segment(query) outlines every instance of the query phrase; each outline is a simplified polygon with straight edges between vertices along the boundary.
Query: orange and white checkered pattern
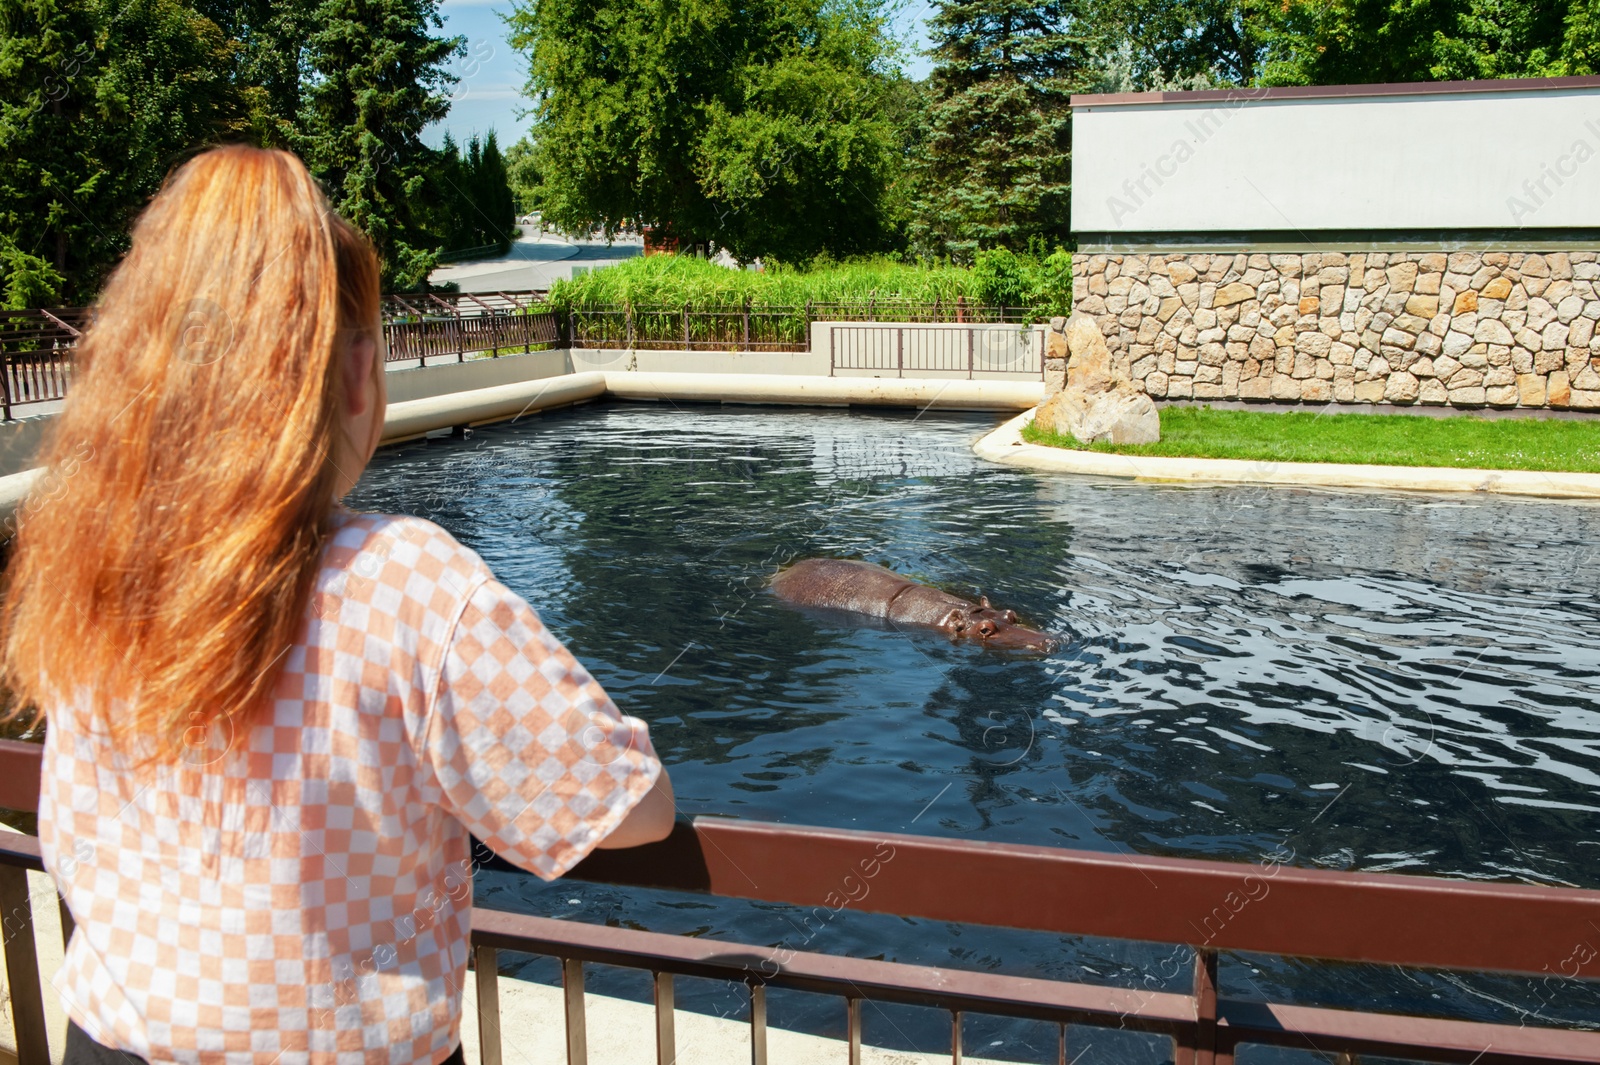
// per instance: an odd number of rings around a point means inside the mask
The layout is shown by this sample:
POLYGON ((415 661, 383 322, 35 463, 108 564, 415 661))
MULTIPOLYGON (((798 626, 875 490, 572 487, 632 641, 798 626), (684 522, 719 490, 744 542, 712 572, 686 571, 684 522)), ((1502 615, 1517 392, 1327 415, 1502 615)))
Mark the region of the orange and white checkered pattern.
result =
POLYGON ((311 600, 304 638, 284 655, 272 707, 235 737, 218 725, 191 728, 179 764, 131 772, 79 707, 51 707, 38 820, 43 856, 78 925, 55 983, 68 1013, 93 1039, 152 1061, 353 1065, 436 1065, 456 1049, 467 960, 472 892, 468 832, 542 878, 558 877, 588 853, 653 786, 660 769, 643 722, 625 716, 523 601, 496 580, 479 557, 428 521, 341 513, 311 600))

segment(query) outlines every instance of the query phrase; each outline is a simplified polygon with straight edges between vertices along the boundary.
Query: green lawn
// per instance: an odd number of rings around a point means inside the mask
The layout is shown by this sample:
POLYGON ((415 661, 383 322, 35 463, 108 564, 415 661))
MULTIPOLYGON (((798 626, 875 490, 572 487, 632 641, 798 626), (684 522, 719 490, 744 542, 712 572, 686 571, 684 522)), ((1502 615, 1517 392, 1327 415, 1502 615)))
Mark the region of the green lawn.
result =
POLYGON ((1592 420, 1486 419, 1464 416, 1438 418, 1408 415, 1330 414, 1219 410, 1208 407, 1172 406, 1160 411, 1162 441, 1148 445, 1079 444, 1076 440, 1029 426, 1022 432, 1026 442, 1067 448, 1149 456, 1200 457, 1297 462, 1320 462, 1588 472, 1600 472, 1600 414, 1592 420))

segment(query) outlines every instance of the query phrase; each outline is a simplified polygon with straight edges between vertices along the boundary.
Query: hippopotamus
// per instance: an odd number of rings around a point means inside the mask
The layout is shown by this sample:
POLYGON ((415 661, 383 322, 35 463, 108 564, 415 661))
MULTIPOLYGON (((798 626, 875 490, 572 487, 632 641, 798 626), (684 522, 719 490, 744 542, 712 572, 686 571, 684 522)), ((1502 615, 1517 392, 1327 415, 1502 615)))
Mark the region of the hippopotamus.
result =
POLYGON ((838 610, 879 619, 897 627, 904 625, 939 629, 953 639, 977 640, 985 648, 1031 652, 1048 652, 1057 646, 1056 639, 1019 623, 1015 611, 994 609, 986 595, 974 602, 914 581, 881 566, 861 561, 820 558, 803 560, 779 572, 771 581, 771 588, 779 598, 799 606, 838 610))

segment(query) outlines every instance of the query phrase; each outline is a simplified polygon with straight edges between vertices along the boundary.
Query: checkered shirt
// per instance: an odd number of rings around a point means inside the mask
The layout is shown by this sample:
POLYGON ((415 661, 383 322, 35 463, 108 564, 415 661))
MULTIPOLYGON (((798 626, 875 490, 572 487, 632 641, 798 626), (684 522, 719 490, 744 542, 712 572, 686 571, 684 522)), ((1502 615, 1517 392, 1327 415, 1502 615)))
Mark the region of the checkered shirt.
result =
POLYGON ((497 581, 479 557, 428 521, 341 512, 309 605, 303 639, 284 654, 271 708, 232 736, 222 724, 190 728, 178 765, 130 771, 79 705, 50 710, 38 820, 43 857, 78 926, 55 983, 67 1012, 93 1039, 151 1061, 352 1065, 436 1065, 456 1049, 468 952, 472 890, 469 830, 508 859, 548 880, 566 872, 612 830, 655 782, 660 770, 644 723, 624 715, 525 602, 497 581))

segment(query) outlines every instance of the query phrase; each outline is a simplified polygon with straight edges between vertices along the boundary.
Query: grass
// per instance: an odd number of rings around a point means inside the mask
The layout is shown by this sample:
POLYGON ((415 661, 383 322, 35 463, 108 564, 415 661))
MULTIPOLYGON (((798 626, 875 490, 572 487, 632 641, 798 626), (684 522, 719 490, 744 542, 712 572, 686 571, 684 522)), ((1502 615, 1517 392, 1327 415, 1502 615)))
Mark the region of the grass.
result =
POLYGON ((972 271, 949 265, 923 266, 882 259, 858 260, 812 269, 781 268, 761 273, 731 269, 691 256, 663 255, 631 259, 569 280, 556 281, 551 293, 552 302, 577 310, 604 304, 680 307, 686 302, 699 306, 733 306, 748 298, 753 306, 803 306, 807 301, 827 303, 893 299, 925 303, 953 303, 959 295, 973 302, 976 291, 972 271))
POLYGON ((1464 416, 1436 418, 1417 415, 1322 414, 1219 410, 1208 407, 1171 406, 1160 410, 1162 441, 1146 445, 1079 444, 1075 439, 1029 426, 1021 434, 1026 442, 1066 448, 1148 456, 1221 458, 1289 462, 1316 462, 1551 471, 1600 472, 1600 420, 1514 419, 1493 420, 1464 416))
POLYGON ((553 284, 550 298, 560 311, 581 311, 599 306, 628 304, 636 308, 728 307, 741 305, 748 298, 754 310, 766 307, 803 307, 807 304, 866 304, 869 300, 953 307, 959 296, 967 303, 1028 308, 1038 315, 1069 314, 1071 294, 1070 253, 1060 250, 1050 255, 1016 255, 1002 249, 981 253, 974 269, 943 262, 905 262, 883 257, 817 262, 803 266, 774 265, 762 272, 732 270, 692 256, 664 255, 636 258, 553 284))

